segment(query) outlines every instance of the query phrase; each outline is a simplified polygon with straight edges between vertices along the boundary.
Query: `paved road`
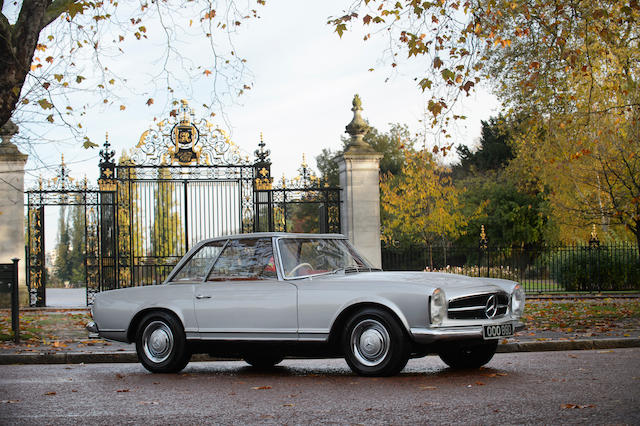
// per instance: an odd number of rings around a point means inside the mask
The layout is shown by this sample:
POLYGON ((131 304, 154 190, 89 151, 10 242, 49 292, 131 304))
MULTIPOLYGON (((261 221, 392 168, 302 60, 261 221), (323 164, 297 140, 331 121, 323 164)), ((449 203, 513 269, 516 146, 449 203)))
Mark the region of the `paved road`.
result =
POLYGON ((242 362, 191 363, 181 375, 153 375, 136 364, 50 365, 0 366, 0 424, 148 424, 255 423, 282 424, 334 423, 342 424, 493 423, 523 424, 528 423, 640 423, 640 348, 596 351, 498 354, 485 370, 458 372, 447 369, 435 356, 412 361, 400 376, 389 378, 363 378, 352 375, 343 360, 288 360, 272 372, 256 372, 242 362))
POLYGON ((86 308, 86 288, 46 288, 46 306, 54 308, 86 308))

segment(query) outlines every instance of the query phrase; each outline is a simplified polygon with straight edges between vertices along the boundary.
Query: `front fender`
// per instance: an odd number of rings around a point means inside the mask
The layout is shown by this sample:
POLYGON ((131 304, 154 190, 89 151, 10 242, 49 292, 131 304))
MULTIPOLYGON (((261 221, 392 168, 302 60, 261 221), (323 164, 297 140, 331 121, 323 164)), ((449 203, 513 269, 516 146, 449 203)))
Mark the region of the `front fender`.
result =
POLYGON ((393 312, 395 316, 399 319, 404 329, 409 333, 411 329, 410 324, 407 318, 400 308, 392 301, 388 299, 380 297, 361 297, 349 301, 341 306, 331 320, 330 326, 330 330, 334 330, 337 321, 340 321, 344 319, 344 315, 355 311, 358 306, 379 306, 387 309, 393 312))

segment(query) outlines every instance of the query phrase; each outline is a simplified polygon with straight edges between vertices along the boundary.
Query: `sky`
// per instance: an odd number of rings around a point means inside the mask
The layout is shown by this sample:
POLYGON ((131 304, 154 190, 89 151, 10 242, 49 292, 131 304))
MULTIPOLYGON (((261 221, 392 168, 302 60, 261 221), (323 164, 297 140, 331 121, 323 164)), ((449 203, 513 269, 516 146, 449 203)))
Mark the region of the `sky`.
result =
MULTIPOLYGON (((246 60, 253 88, 224 108, 225 121, 220 114, 209 121, 227 130, 235 144, 252 157, 262 134, 272 159, 272 176, 294 178, 305 155, 308 165, 315 167, 315 157, 325 148, 336 150, 341 148, 346 126, 352 118, 351 103, 356 92, 362 100, 364 118, 381 132, 388 131, 390 123, 407 124, 413 133, 420 131, 429 94, 423 94, 414 81, 421 73, 420 62, 404 63, 394 69, 381 61, 385 40, 378 38, 363 42, 364 30, 356 26, 340 38, 327 23, 328 17, 341 15, 346 0, 325 0, 321 1, 270 1, 259 10, 260 18, 243 22, 234 39, 236 51, 246 60)), ((150 90, 144 86, 152 77, 146 71, 149 64, 158 65, 158 46, 151 41, 126 41, 125 53, 112 61, 112 68, 121 75, 127 75, 129 89, 116 101, 103 106, 91 91, 71 94, 70 99, 79 103, 93 101, 94 105, 83 118, 83 126, 91 140, 102 145, 106 132, 117 157, 136 145, 142 133, 158 119, 167 118, 161 99, 168 97, 159 83, 150 90), (145 102, 150 96, 158 100, 148 107, 145 102), (118 108, 119 103, 127 106, 124 112, 118 108)), ((69 139, 67 131, 40 121, 25 124, 20 131, 58 141, 33 145, 26 165, 25 188, 34 188, 40 175, 46 180, 56 175, 62 154, 71 176, 77 178, 87 177, 94 186, 98 176, 99 148, 85 150, 78 141, 69 139)), ((480 132, 480 122, 499 112, 498 100, 479 85, 478 90, 462 102, 457 113, 469 117, 451 130, 454 144, 476 145, 480 132)), ((199 108, 200 94, 210 92, 206 78, 176 88, 175 99, 188 99, 197 117, 205 117, 204 108, 199 108)), ((198 60, 210 50, 202 38, 193 42, 177 45, 184 57, 198 60)), ((89 77, 91 57, 76 58, 78 70, 89 77)), ((47 223, 57 223, 58 208, 48 208, 47 223)), ((47 227, 48 250, 55 239, 55 227, 47 227)), ((11 20, 11 6, 14 2, 5 2, 5 13, 11 20)), ((175 19, 185 23, 188 17, 179 16, 175 19)), ((159 29, 150 25, 150 32, 159 29)))
MULTIPOLYGON (((356 26, 340 39, 327 23, 328 17, 340 15, 347 2, 336 0, 271 2, 259 9, 260 18, 245 21, 235 36, 236 51, 247 60, 253 88, 224 109, 226 121, 219 116, 209 120, 228 131, 233 142, 252 157, 262 132, 272 159, 272 176, 294 177, 304 154, 310 166, 315 166, 315 158, 324 148, 339 149, 346 124, 352 119, 351 100, 357 92, 362 99, 364 118, 380 131, 387 131, 390 123, 406 123, 413 132, 420 131, 428 97, 417 86, 413 78, 420 75, 420 63, 406 63, 394 70, 387 64, 380 63, 385 42, 379 38, 364 42, 362 29, 356 26)), ((84 127, 92 141, 102 144, 106 132, 118 158, 122 151, 134 147, 142 133, 153 124, 154 117, 162 120, 161 104, 148 106, 144 103, 149 96, 163 97, 157 90, 153 92, 141 90, 126 94, 110 108, 95 106, 84 118, 84 127), (118 102, 127 106, 124 113, 117 108, 118 102)), ((55 175, 62 153, 73 176, 80 178, 86 175, 91 183, 97 179, 98 149, 84 150, 77 141, 68 140, 63 132, 32 122, 33 132, 62 141, 39 145, 27 164, 27 186, 33 185, 40 174, 45 178, 55 175)), ((462 102, 459 112, 469 118, 452 129, 454 144, 474 145, 480 134, 480 121, 498 113, 499 104, 494 96, 481 88, 462 102)), ((156 61, 158 49, 148 42, 134 44, 114 63, 118 73, 128 76, 130 87, 142 86, 150 77, 144 73, 144 64, 156 61)), ((185 57, 199 57, 208 52, 205 44, 179 45, 185 57)), ((204 115, 204 108, 199 108, 197 96, 189 97, 189 90, 176 90, 175 99, 188 99, 197 117, 204 115)), ((195 92, 208 90, 206 80, 194 84, 195 92)))

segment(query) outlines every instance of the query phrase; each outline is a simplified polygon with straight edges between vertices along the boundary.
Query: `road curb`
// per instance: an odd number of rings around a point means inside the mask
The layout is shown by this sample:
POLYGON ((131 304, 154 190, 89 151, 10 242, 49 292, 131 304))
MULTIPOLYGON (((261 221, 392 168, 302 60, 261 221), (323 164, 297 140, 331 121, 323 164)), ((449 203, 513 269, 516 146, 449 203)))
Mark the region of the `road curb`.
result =
MULTIPOLYGON (((133 351, 120 351, 118 352, 96 352, 88 353, 72 352, 5 354, 0 354, 0 365, 25 364, 82 364, 105 363, 138 363, 137 354, 133 351)), ((537 341, 507 343, 498 345, 497 353, 534 352, 584 350, 594 350, 624 348, 640 347, 640 338, 610 338, 606 339, 537 341)), ((220 358, 214 358, 204 354, 197 354, 192 357, 192 361, 210 361, 223 360, 220 358)))
POLYGON ((640 338, 610 338, 606 339, 591 339, 569 340, 538 341, 518 342, 502 344, 498 346, 497 353, 527 352, 560 351, 581 350, 609 349, 622 348, 640 347, 640 338))

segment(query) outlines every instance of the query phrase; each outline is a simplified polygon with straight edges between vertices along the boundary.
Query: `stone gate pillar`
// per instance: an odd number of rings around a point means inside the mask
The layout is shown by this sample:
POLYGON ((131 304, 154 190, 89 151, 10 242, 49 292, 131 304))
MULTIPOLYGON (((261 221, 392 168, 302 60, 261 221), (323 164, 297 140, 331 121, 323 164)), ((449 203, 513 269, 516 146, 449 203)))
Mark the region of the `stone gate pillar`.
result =
POLYGON ((379 183, 379 162, 383 155, 377 152, 369 145, 363 139, 369 127, 361 116, 362 107, 360 97, 356 94, 352 102, 354 115, 352 120, 346 127, 346 132, 352 137, 343 154, 337 158, 339 170, 340 185, 343 190, 342 195, 343 204, 341 210, 341 232, 346 235, 356 248, 376 267, 381 267, 379 183))
POLYGON ((14 143, 10 142, 11 138, 18 132, 18 128, 13 122, 9 121, 0 129, 0 136, 3 140, 0 144, 0 263, 11 263, 12 258, 20 258, 20 270, 19 277, 20 285, 25 285, 25 267, 26 263, 25 254, 24 199, 24 167, 28 156, 20 152, 14 143))

